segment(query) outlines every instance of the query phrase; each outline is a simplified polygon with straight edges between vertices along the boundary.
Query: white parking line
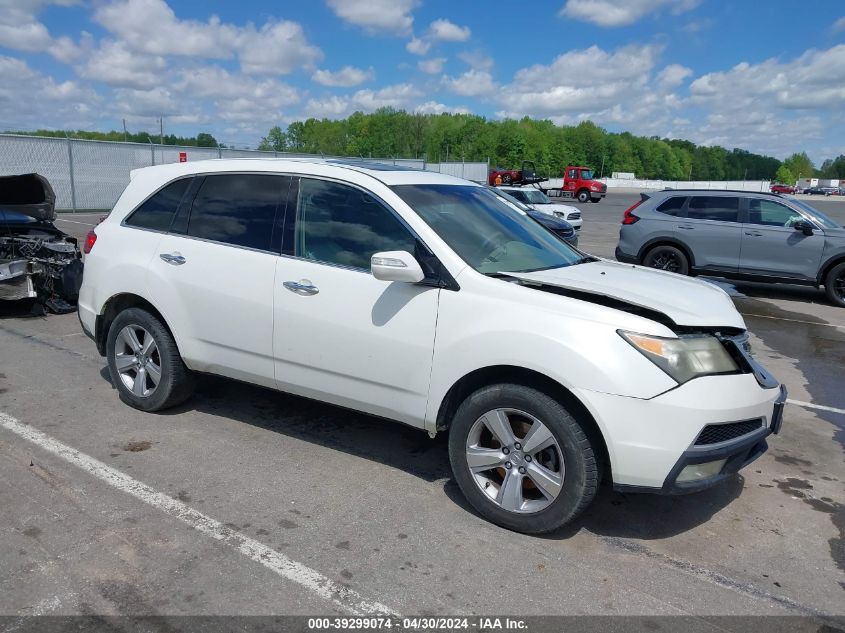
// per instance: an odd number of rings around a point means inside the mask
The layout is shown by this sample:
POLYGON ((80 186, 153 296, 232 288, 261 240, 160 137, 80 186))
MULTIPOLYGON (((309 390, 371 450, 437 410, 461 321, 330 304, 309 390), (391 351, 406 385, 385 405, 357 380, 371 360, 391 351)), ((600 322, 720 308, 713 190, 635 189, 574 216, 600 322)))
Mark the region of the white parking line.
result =
POLYGON ((785 401, 790 404, 806 408, 813 409, 841 414, 845 415, 845 409, 843 409, 810 403, 789 399, 785 401))
POLYGON ((61 218, 57 218, 55 221, 72 223, 79 224, 86 226, 96 226, 96 224, 94 223, 89 223, 72 220, 68 220, 61 218))
POLYGON ((821 326, 825 326, 843 329, 845 329, 845 325, 842 325, 830 323, 822 323, 804 320, 793 319, 764 315, 743 313, 741 314, 746 317, 763 318, 798 323, 821 326))
POLYGON ((366 600, 356 592, 242 533, 227 527, 220 522, 161 492, 59 441, 5 413, 0 412, 0 426, 26 440, 78 467, 117 489, 123 491, 181 521, 198 531, 228 546, 280 576, 298 584, 325 600, 330 601, 345 611, 358 615, 383 615, 398 616, 396 612, 381 603, 366 600))

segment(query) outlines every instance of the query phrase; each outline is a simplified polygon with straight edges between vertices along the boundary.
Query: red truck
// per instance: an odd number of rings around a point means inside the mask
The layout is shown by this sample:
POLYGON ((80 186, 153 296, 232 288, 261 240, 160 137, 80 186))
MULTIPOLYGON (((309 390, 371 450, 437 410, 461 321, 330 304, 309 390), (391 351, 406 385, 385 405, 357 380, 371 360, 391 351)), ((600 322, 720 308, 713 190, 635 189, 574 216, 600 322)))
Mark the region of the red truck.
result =
POLYGON ((606 195, 607 189, 607 185, 594 179, 594 174, 592 170, 586 167, 578 166, 567 166, 564 171, 564 181, 562 186, 559 191, 558 197, 572 197, 583 203, 589 201, 597 203, 606 195))

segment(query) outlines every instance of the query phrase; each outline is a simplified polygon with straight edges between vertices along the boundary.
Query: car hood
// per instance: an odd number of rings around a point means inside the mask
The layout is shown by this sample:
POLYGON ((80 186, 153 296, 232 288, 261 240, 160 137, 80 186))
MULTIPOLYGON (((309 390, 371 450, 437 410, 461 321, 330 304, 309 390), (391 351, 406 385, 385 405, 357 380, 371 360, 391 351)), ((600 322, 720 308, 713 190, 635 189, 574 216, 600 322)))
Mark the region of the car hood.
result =
POLYGON ((745 323, 727 293, 713 284, 672 273, 606 260, 528 273, 508 273, 509 276, 528 281, 621 301, 642 308, 664 314, 676 324, 681 326, 746 329, 745 323))
POLYGON ((47 179, 39 174, 33 173, 0 177, 0 207, 9 213, 10 218, 13 213, 20 214, 42 221, 52 221, 56 219, 55 206, 56 197, 53 189, 47 179))
POLYGON ((549 204, 535 204, 529 205, 537 210, 546 213, 550 213, 561 212, 566 214, 579 211, 580 208, 569 205, 554 203, 549 204))

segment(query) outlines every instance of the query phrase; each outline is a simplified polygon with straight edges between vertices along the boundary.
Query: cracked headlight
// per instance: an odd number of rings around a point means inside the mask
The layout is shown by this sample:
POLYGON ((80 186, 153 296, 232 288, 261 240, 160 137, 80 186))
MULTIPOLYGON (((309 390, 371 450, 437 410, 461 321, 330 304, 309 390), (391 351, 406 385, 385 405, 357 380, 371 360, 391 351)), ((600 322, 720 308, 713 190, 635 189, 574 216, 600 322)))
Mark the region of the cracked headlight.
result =
POLYGON ((640 334, 620 330, 619 334, 634 347, 677 382, 681 384, 700 376, 733 373, 738 371, 739 367, 720 341, 713 335, 687 335, 676 338, 666 338, 640 334))

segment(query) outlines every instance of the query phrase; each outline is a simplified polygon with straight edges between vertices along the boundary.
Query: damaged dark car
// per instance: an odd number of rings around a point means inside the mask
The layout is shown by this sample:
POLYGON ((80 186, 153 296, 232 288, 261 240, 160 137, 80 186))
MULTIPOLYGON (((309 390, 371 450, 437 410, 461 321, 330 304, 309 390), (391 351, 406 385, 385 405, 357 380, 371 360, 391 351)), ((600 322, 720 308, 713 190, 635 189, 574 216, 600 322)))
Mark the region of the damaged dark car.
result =
POLYGON ((0 176, 0 301, 33 300, 33 312, 42 314, 46 312, 65 313, 74 311, 82 281, 83 265, 77 240, 58 229, 53 223, 56 218, 55 202, 56 198, 53 188, 44 176, 33 174, 0 176))

